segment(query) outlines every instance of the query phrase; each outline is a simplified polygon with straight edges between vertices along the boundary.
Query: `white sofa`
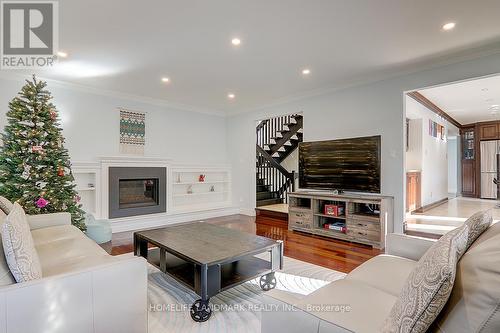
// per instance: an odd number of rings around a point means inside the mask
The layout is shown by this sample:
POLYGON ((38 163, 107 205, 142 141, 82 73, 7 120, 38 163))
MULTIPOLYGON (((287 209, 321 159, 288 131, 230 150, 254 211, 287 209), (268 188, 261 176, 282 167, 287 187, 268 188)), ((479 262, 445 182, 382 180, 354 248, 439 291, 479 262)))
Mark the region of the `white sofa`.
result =
MULTIPOLYGON (((268 305, 262 313, 262 333, 286 332, 291 333, 343 333, 347 332, 366 333, 381 332, 382 324, 390 312, 409 274, 419 259, 434 242, 432 240, 395 234, 387 235, 386 254, 374 257, 352 271, 345 278, 331 283, 306 296, 298 295, 278 290, 273 290, 265 294, 264 301, 268 305)), ((500 223, 492 226, 482 234, 463 256, 457 267, 457 275, 451 297, 429 331, 445 333, 500 332, 500 223)))
MULTIPOLYGON (((88 238, 78 229, 71 225, 71 216, 67 213, 27 216, 32 235, 42 268, 43 279, 20 283, 11 282, 6 274, 0 282, 0 333, 34 333, 49 332, 74 333, 147 332, 147 268, 144 258, 128 256, 111 256, 93 241, 88 238)), ((0 225, 6 216, 0 209, 0 225)), ((5 260, 0 260, 0 265, 6 266, 5 260)))

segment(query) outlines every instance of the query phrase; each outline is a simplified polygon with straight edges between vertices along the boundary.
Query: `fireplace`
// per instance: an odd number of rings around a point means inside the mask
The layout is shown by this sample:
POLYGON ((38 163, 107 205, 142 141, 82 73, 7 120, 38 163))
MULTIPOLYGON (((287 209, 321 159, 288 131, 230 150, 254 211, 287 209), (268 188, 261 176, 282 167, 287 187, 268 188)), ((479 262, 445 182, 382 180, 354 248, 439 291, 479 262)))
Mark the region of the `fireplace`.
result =
POLYGON ((166 168, 156 167, 109 167, 109 218, 116 218, 166 212, 166 168))

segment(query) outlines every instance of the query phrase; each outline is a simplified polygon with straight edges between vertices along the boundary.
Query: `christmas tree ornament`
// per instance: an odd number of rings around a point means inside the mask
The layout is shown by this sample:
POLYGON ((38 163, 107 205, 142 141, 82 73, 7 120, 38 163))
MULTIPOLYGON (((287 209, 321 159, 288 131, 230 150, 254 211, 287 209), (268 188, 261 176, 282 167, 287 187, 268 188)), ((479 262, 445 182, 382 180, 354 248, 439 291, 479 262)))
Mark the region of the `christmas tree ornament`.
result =
POLYGON ((71 214, 71 223, 81 230, 85 230, 84 215, 81 205, 75 198, 78 194, 75 189, 75 184, 67 175, 71 173, 69 152, 63 146, 64 140, 60 126, 56 120, 58 116, 56 108, 51 101, 52 97, 50 92, 46 89, 46 82, 40 81, 34 76, 31 80, 27 80, 19 93, 9 103, 6 120, 1 138, 3 145, 0 144, 0 195, 5 197, 12 201, 18 201, 27 214, 67 212, 71 214))
POLYGON ((31 152, 36 152, 40 153, 43 152, 43 147, 39 145, 35 145, 37 146, 32 146, 31 148, 31 152))
POLYGON ((21 178, 25 179, 25 180, 29 178, 30 176, 30 172, 31 166, 25 164, 24 167, 24 169, 22 173, 21 178))
POLYGON ((75 202, 78 203, 81 201, 81 196, 80 195, 76 195, 74 199, 75 202))
POLYGON ((35 203, 37 207, 41 209, 42 208, 46 207, 47 206, 49 202, 45 199, 42 197, 40 197, 35 203))
POLYGON ((35 186, 40 189, 44 189, 46 187, 47 183, 43 181, 40 181, 36 182, 35 186))

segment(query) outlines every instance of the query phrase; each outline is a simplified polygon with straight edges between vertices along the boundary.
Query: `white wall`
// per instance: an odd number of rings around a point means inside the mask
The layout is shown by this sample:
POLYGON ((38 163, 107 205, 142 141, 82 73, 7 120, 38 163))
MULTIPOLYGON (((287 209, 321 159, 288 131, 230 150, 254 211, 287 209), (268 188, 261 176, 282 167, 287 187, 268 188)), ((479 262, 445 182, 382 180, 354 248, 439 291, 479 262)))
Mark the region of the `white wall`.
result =
MULTIPOLYGON (((119 156, 119 114, 117 107, 146 112, 146 140, 145 155, 165 158, 181 163, 220 164, 227 163, 226 136, 225 128, 226 122, 224 117, 204 114, 181 110, 130 99, 107 96, 93 93, 54 82, 49 82, 48 88, 52 93, 54 98, 53 102, 60 112, 63 120, 63 132, 72 161, 89 161, 105 156, 119 156)), ((6 122, 5 114, 8 109, 8 102, 16 95, 23 85, 23 80, 0 78, 0 132, 2 132, 6 122)))
POLYGON ((410 128, 410 143, 412 138, 416 141, 411 144, 417 151, 414 155, 408 152, 406 155, 407 168, 410 161, 415 168, 421 170, 421 201, 423 206, 437 202, 448 197, 448 180, 449 176, 448 153, 448 140, 444 140, 434 137, 429 134, 429 119, 445 127, 445 133, 452 132, 458 132, 458 128, 442 118, 412 98, 407 96, 406 99, 406 117, 411 118, 410 123, 417 121, 421 123, 417 128, 410 128), (418 158, 418 153, 421 155, 420 168, 418 168, 418 161, 413 160, 418 158), (413 133, 416 137, 412 137, 412 129, 416 132, 420 129, 421 133, 413 133))
POLYGON ((460 175, 459 170, 460 160, 460 156, 459 137, 450 137, 448 140, 448 194, 458 195, 460 187, 459 185, 460 175))
MULTIPOLYGON (((304 116, 304 141, 310 141, 373 135, 382 135, 382 179, 381 190, 383 194, 393 196, 395 200, 395 217, 394 230, 402 233, 404 216, 404 169, 405 165, 404 130, 404 92, 424 87, 496 73, 500 70, 500 54, 493 54, 481 58, 438 67, 377 82, 330 92, 322 95, 309 97, 263 108, 254 112, 235 115, 228 119, 227 132, 229 157, 233 167, 233 200, 240 205, 244 213, 252 213, 255 206, 255 121, 278 115, 302 111, 304 116)), ((393 226, 388 226, 389 232, 393 226)))
POLYGON ((409 119, 409 140, 408 149, 406 152, 406 171, 422 171, 422 162, 423 152, 422 148, 423 142, 423 123, 422 119, 409 119))

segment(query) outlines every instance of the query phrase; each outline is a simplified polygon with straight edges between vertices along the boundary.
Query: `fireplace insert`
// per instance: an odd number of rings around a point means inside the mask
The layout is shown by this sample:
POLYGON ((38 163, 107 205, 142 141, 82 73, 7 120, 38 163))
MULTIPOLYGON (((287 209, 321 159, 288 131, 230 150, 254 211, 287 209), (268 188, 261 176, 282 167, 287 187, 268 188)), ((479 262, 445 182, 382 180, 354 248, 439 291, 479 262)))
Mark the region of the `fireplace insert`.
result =
POLYGON ((159 189, 159 178, 150 178, 148 179, 119 179, 119 209, 141 207, 155 206, 159 204, 159 189))
POLYGON ((166 168, 148 167, 109 167, 109 218, 133 216, 165 212, 166 210, 166 168))

